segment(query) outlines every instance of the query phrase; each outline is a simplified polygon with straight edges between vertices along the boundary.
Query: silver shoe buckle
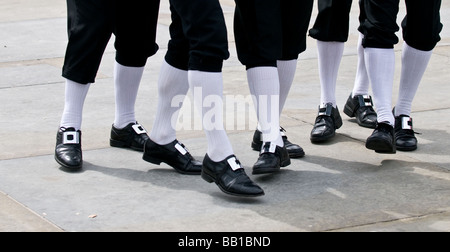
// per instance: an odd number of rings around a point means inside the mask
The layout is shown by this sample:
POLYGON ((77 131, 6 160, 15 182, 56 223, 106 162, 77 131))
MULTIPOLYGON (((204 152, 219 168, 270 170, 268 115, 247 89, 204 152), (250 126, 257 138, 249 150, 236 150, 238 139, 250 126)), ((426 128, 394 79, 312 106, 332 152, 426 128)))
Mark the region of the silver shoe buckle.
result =
POLYGON ((319 108, 318 116, 331 116, 332 111, 333 107, 331 104, 328 104, 324 105, 320 105, 319 108))
POLYGON ((175 146, 175 147, 182 155, 186 155, 188 152, 180 143, 176 143, 175 146))
POLYGON ((266 143, 264 143, 261 149, 261 152, 259 153, 264 153, 268 152, 271 153, 275 153, 277 145, 275 143, 271 142, 270 143, 270 147, 269 145, 267 149, 266 147, 266 143))
POLYGON ((359 95, 358 98, 359 103, 360 107, 372 107, 373 105, 372 99, 370 95, 359 95))
POLYGON ((233 171, 235 171, 242 168, 242 167, 238 161, 237 161, 235 157, 231 157, 233 158, 229 158, 227 161, 230 166, 231 167, 233 171))
POLYGON ((79 132, 71 131, 67 131, 69 132, 63 132, 63 144, 80 144, 80 137, 79 132))
POLYGON ((147 133, 147 132, 144 127, 139 124, 136 124, 131 127, 135 130, 134 131, 139 135, 142 134, 147 133))
POLYGON ((412 119, 411 117, 405 117, 407 116, 403 117, 402 118, 402 129, 409 130, 413 130, 413 126, 412 119))

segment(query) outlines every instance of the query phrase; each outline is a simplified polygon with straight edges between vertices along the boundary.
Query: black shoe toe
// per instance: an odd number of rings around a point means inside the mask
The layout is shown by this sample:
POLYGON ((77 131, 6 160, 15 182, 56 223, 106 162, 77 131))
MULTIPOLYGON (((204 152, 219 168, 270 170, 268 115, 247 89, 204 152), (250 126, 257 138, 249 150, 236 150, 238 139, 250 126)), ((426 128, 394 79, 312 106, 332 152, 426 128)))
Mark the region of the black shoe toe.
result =
POLYGON ((215 182, 220 189, 222 191, 227 194, 235 196, 248 197, 256 197, 264 195, 263 189, 251 180, 247 175, 241 165, 238 159, 233 155, 230 156, 219 162, 215 162, 210 159, 208 155, 206 155, 203 161, 202 178, 206 181, 210 183, 215 182))
POLYGON ((366 148, 373 150, 378 153, 391 154, 396 154, 396 149, 394 137, 394 128, 388 123, 382 122, 378 123, 376 128, 373 132, 371 136, 366 140, 366 148))
POLYGON ((73 128, 65 128, 63 127, 58 130, 56 140, 55 154, 54 157, 58 164, 65 168, 72 170, 77 170, 81 168, 83 161, 82 157, 81 140, 81 131, 77 131, 73 128))

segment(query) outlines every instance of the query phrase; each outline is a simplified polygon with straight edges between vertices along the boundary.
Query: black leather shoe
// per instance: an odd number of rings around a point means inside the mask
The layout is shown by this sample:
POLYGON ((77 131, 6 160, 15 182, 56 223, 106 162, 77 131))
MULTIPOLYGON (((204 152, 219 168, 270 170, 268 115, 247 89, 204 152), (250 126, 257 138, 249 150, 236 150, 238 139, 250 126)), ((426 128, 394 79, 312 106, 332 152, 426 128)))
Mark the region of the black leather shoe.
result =
POLYGON ((417 149, 417 139, 414 134, 418 134, 413 130, 413 125, 412 118, 406 115, 401 115, 396 117, 395 118, 395 138, 396 148, 401 151, 413 151, 417 149))
POLYGON ((58 131, 56 136, 55 159, 62 167, 72 170, 77 170, 81 168, 83 160, 82 158, 81 139, 81 130, 76 131, 74 128, 67 128, 61 127, 58 131))
POLYGON ((378 153, 391 154, 396 153, 396 149, 394 137, 394 128, 389 123, 385 122, 380 122, 382 123, 378 123, 376 128, 366 142, 366 148, 373 150, 378 153))
POLYGON ((176 140, 166 145, 160 145, 154 142, 150 139, 148 139, 145 144, 143 156, 143 159, 148 162, 159 165, 163 162, 171 166, 178 172, 182 174, 191 175, 201 175, 202 163, 199 161, 195 160, 182 143, 176 140))
POLYGON ((141 125, 137 123, 132 123, 128 124, 125 128, 121 129, 115 128, 117 127, 112 126, 110 137, 110 146, 115 147, 126 148, 130 148, 137 151, 143 151, 144 146, 145 142, 149 139, 147 132, 141 125))
POLYGON ((377 124, 377 113, 374 111, 372 99, 370 95, 357 95, 352 98, 352 94, 350 94, 345 105, 344 109, 344 113, 351 118, 355 117, 357 122, 359 126, 376 129, 377 124))
POLYGON ((205 155, 203 162, 203 167, 202 171, 201 176, 204 180, 210 183, 215 182, 220 189, 225 193, 236 196, 251 197, 255 197, 264 195, 264 190, 260 187, 249 178, 245 172, 236 156, 232 155, 219 162, 215 162, 210 159, 208 155, 205 155))
POLYGON ((338 108, 334 108, 330 102, 324 106, 323 105, 319 106, 318 116, 316 118, 315 123, 312 130, 310 135, 310 139, 312 143, 317 143, 327 141, 335 136, 335 130, 340 128, 343 123, 338 108))
MULTIPOLYGON (((289 154, 290 159, 291 158, 300 158, 305 156, 305 153, 302 147, 289 141, 286 135, 286 131, 284 128, 280 127, 280 133, 281 133, 284 144, 289 154)), ((259 152, 261 150, 263 142, 262 137, 262 132, 258 130, 255 130, 253 137, 253 139, 251 145, 252 149, 259 152)))
POLYGON ((257 174, 264 174, 278 172, 281 167, 286 167, 291 163, 289 155, 285 147, 280 147, 275 144, 270 142, 266 142, 264 146, 261 150, 259 157, 256 163, 254 164, 252 174, 256 175, 257 174))

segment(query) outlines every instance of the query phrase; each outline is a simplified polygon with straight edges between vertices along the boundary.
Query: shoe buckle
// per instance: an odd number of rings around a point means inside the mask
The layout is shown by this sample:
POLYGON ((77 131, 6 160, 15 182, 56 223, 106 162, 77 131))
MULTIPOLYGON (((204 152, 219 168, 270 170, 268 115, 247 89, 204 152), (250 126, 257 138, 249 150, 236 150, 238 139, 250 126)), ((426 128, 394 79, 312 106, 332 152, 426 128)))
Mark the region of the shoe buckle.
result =
POLYGON ((132 127, 134 130, 138 135, 142 134, 147 133, 147 132, 143 126, 139 124, 134 124, 132 127))
POLYGON ((282 137, 286 136, 286 132, 285 134, 286 130, 284 128, 280 127, 280 134, 282 137))
POLYGON ((409 130, 413 130, 413 126, 412 119, 411 117, 404 116, 406 117, 402 117, 402 129, 409 130))
POLYGON ((360 107, 372 107, 373 105, 372 99, 370 95, 359 95, 358 98, 359 103, 360 107))
POLYGON ((263 145, 261 150, 261 154, 264 153, 268 152, 272 153, 275 153, 277 144, 270 142, 268 142, 263 145))
POLYGON ((186 155, 188 152, 185 147, 180 144, 181 143, 177 143, 176 142, 175 147, 182 155, 186 155))
POLYGON ((80 144, 80 137, 79 132, 73 131, 66 131, 68 132, 63 132, 63 144, 80 144))
POLYGON ((242 168, 241 164, 240 163, 236 158, 237 157, 232 157, 227 160, 227 161, 230 166, 231 167, 233 171, 235 171, 242 168))
POLYGON ((323 105, 320 105, 319 108, 318 116, 331 116, 332 111, 333 107, 331 104, 327 104, 323 105))

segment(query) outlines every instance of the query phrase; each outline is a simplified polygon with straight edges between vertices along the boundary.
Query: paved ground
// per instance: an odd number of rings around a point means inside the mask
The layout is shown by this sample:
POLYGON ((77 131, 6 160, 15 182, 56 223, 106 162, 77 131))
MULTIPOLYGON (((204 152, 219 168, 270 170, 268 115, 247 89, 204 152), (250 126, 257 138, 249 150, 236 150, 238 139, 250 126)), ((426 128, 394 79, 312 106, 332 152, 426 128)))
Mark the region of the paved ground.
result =
MULTIPOLYGON (((449 1, 443 1, 442 12, 444 27, 441 41, 435 51, 414 103, 412 116, 419 135, 419 149, 414 152, 399 152, 394 155, 380 155, 366 149, 363 145, 371 130, 358 127, 354 121, 342 113, 344 124, 332 142, 320 145, 310 144, 309 135, 316 115, 320 94, 315 41, 309 38, 307 51, 301 55, 294 84, 281 119, 290 140, 301 145, 306 151, 305 158, 292 160, 292 164, 275 175, 250 177, 264 188, 266 196, 255 199, 241 199, 225 195, 213 184, 208 184, 197 176, 181 176, 165 165, 158 166, 143 162, 141 153, 109 147, 109 132, 114 116, 114 104, 112 80, 114 53, 111 42, 105 54, 96 84, 92 85, 85 104, 83 127, 84 170, 77 173, 63 172, 53 158, 56 132, 63 108, 64 88, 61 70, 67 37, 65 0, 0 0, 0 129, 0 231, 16 232, 47 231, 291 231, 299 232, 330 231, 450 231, 450 157, 448 153, 450 134, 449 66, 450 56, 449 1)), ((156 81, 168 38, 169 14, 167 0, 162 0, 158 39, 161 50, 148 61, 136 105, 138 121, 151 131, 156 105, 156 81)), ((255 125, 254 115, 250 110, 243 126, 233 121, 234 111, 227 111, 227 129, 235 151, 249 173, 259 154, 250 150, 250 143, 255 125)), ((357 7, 355 2, 352 14, 351 33, 341 65, 336 93, 341 109, 352 89, 356 65, 357 7)), ((249 95, 244 69, 236 59, 232 33, 230 28, 230 49, 232 56, 226 63, 224 69, 225 94, 230 98, 237 94, 249 95)), ((201 130, 183 128, 179 131, 178 138, 187 145, 193 155, 201 159, 206 149, 206 140, 201 130)), ((228 24, 232 26, 233 0, 222 0, 228 24)), ((395 91, 399 84, 401 45, 396 48, 397 62, 395 91)), ((401 15, 405 11, 402 3, 401 15)))

